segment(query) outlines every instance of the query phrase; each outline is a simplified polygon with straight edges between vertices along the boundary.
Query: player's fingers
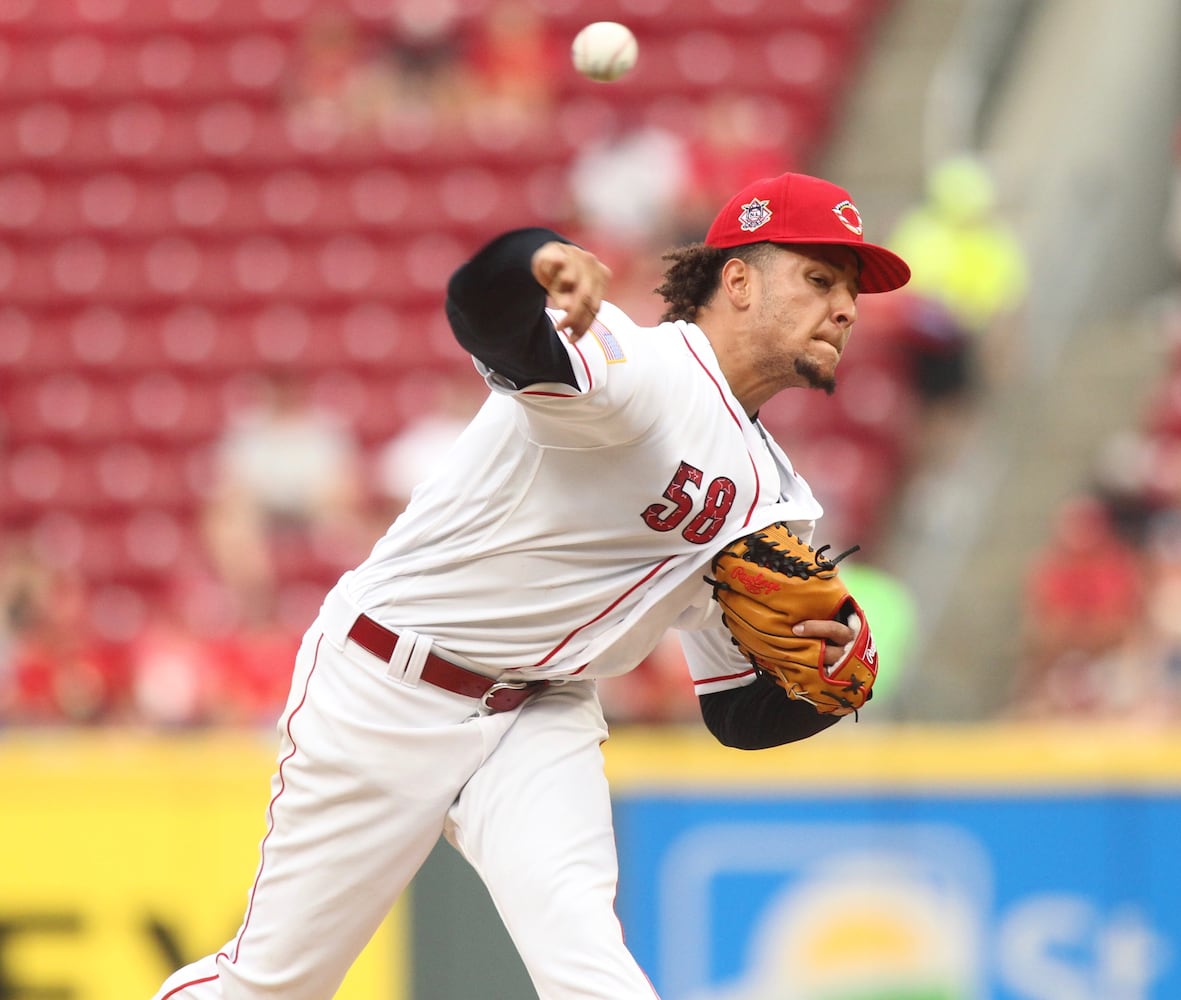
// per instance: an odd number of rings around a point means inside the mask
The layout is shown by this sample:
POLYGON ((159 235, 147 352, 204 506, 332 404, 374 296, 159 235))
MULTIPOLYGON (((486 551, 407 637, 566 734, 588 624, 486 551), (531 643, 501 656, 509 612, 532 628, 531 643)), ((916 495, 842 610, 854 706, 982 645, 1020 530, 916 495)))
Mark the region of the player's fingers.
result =
POLYGON ((601 305, 601 299, 597 300, 589 296, 583 296, 577 303, 566 309, 558 325, 558 329, 563 330, 571 340, 577 340, 588 331, 601 305))
POLYGON ((847 625, 835 620, 809 620, 798 624, 792 629, 795 634, 803 637, 826 640, 825 661, 829 666, 836 663, 845 655, 845 648, 855 637, 855 631, 847 625))
POLYGON ((576 340, 587 331, 600 310, 611 274, 610 270, 595 257, 588 255, 577 284, 570 294, 571 304, 567 311, 570 321, 570 337, 576 340))
POLYGON ((828 619, 822 620, 810 620, 802 622, 793 627, 793 632, 797 635, 810 638, 820 638, 843 645, 852 640, 855 636, 854 630, 840 621, 828 619))
POLYGON ((610 278, 610 270, 593 254, 571 245, 554 242, 546 244, 535 253, 533 260, 533 275, 545 290, 553 308, 560 312, 556 325, 574 340, 586 332, 602 304, 602 299, 610 278))

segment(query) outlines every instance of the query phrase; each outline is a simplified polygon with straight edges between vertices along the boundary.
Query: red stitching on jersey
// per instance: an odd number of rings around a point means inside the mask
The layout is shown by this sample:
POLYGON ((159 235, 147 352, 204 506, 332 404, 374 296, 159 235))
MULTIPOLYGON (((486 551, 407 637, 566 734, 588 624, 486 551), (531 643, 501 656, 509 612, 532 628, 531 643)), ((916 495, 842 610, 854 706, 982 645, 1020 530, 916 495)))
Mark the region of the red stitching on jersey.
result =
MULTIPOLYGON (((744 426, 728 403, 720 385, 713 375, 689 342, 688 338, 682 328, 681 335, 689 351, 718 391, 721 400, 727 411, 740 429, 744 426)), ((751 463, 755 479, 755 493, 754 498, 743 523, 744 527, 750 523, 759 500, 761 493, 761 482, 754 457, 748 448, 748 457, 751 463)))
POLYGON ((601 612, 593 618, 571 631, 565 638, 534 666, 543 666, 567 644, 578 633, 601 619, 616 607, 633 592, 649 580, 666 566, 674 557, 670 556, 660 563, 634 585, 629 588, 601 612))
POLYGON ((317 666, 319 649, 324 637, 322 633, 317 643, 312 665, 308 675, 300 701, 288 716, 286 727, 286 733, 292 744, 292 750, 279 762, 278 771, 280 787, 271 800, 267 808, 268 828, 260 846, 260 862, 257 875, 250 891, 249 902, 247 912, 235 944, 233 957, 226 956, 232 965, 237 963, 243 938, 246 933, 253 909, 255 895, 265 867, 267 842, 274 830, 274 806, 285 790, 284 765, 297 754, 298 749, 292 731, 292 724, 295 717, 306 703, 311 679, 317 666))
POLYGON ((710 684, 742 678, 754 675, 755 671, 752 668, 741 672, 692 681, 695 686, 710 684))
POLYGON ((181 991, 193 986, 199 985, 217 980, 220 976, 216 975, 208 977, 182 984, 163 996, 160 1000, 167 1000, 178 995, 181 991))
POLYGON ((586 359, 586 357, 577 343, 571 343, 571 347, 577 355, 583 366, 587 382, 587 390, 588 394, 594 387, 594 383, 593 374, 590 366, 586 359))

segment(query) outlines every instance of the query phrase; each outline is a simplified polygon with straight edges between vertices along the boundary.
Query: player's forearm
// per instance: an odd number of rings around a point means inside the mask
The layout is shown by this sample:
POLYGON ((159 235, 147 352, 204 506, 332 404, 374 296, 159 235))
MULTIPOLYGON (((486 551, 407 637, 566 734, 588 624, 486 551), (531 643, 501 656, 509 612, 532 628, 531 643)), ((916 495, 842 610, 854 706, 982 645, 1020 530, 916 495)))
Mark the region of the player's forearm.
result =
POLYGON ((547 228, 530 228, 511 231, 490 242, 453 274, 447 289, 446 312, 453 331, 461 346, 488 367, 513 380, 519 387, 544 381, 577 385, 566 351, 545 312, 546 294, 530 270, 533 253, 547 242, 570 242, 547 228))
POLYGON ((701 696, 699 700, 704 721, 715 738, 724 745, 740 749, 766 749, 807 738, 832 726, 840 717, 820 714, 805 702, 785 698, 781 687, 765 675, 760 675, 754 683, 743 687, 701 696))

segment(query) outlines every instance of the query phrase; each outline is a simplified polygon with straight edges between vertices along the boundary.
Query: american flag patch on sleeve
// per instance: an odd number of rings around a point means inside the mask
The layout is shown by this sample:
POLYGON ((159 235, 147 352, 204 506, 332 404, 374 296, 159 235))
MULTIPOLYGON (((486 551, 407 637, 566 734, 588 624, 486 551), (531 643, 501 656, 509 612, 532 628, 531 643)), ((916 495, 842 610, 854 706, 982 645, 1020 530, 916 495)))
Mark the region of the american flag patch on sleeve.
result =
POLYGON ((590 331, 602 349, 609 364, 625 362, 626 357, 621 346, 613 334, 596 319, 590 326, 590 331))

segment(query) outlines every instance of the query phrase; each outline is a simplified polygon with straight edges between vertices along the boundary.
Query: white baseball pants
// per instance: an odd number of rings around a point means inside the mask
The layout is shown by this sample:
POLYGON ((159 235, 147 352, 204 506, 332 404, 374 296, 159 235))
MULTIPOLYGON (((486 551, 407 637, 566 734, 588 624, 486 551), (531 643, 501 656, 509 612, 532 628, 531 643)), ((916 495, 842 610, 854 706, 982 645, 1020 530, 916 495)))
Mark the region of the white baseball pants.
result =
POLYGON ((625 946, 614 906, 618 870, 609 796, 600 747, 607 734, 593 682, 574 682, 546 688, 514 711, 478 715, 474 700, 398 676, 398 670, 344 638, 357 613, 337 587, 329 596, 297 655, 291 692, 279 724, 281 744, 256 877, 240 931, 223 949, 170 976, 153 1000, 327 1000, 444 832, 482 877, 542 1000, 653 1000, 655 992, 625 946))

